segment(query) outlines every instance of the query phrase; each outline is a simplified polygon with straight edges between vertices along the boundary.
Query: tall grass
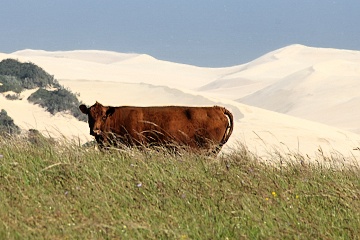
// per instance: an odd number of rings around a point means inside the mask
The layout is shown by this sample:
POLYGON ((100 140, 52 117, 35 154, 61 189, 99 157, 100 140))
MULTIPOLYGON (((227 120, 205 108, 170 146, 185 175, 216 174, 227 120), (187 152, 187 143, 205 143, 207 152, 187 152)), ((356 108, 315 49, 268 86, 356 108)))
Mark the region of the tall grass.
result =
POLYGON ((183 152, 175 155, 159 150, 111 150, 104 153, 91 148, 80 147, 75 143, 58 144, 45 141, 30 142, 23 139, 0 139, 0 239, 198 239, 357 239, 360 235, 360 167, 356 166, 337 168, 309 162, 296 161, 300 156, 281 160, 273 159, 275 164, 271 165, 264 163, 242 146, 228 154, 215 158, 183 152))

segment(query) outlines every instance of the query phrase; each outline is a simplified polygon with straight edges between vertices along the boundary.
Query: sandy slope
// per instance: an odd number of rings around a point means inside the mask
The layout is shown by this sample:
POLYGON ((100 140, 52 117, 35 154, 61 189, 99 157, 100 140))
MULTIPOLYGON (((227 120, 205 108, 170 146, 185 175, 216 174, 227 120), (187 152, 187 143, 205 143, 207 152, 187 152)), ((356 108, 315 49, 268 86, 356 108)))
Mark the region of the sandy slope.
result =
MULTIPOLYGON (((214 69, 169 62, 158 60, 148 55, 142 54, 118 54, 105 51, 103 56, 99 57, 102 51, 82 51, 60 52, 50 52, 30 50, 24 50, 13 53, 11 57, 19 59, 21 61, 30 61, 40 66, 46 71, 54 75, 56 79, 81 80, 95 80, 121 82, 136 83, 147 83, 157 85, 163 85, 180 88, 193 89, 201 86, 222 76, 236 67, 214 69)), ((10 55, 0 54, 0 60, 10 56, 10 55)))
MULTIPOLYGON (((350 102, 354 106, 359 100, 356 94, 356 76, 358 69, 356 64, 348 64, 357 60, 360 53, 328 49, 315 49, 295 45, 269 53, 247 64, 220 69, 202 68, 157 60, 147 55, 127 54, 99 51, 50 52, 29 50, 20 51, 12 54, 0 54, 0 59, 9 58, 16 58, 22 61, 31 61, 55 76, 61 84, 80 94, 80 99, 90 106, 97 100, 105 105, 191 105, 195 106, 214 105, 224 105, 233 112, 235 119, 235 130, 224 151, 234 148, 239 142, 244 143, 252 150, 262 155, 279 150, 283 152, 292 151, 310 155, 319 154, 319 147, 325 152, 339 152, 345 156, 360 155, 352 148, 359 147, 360 135, 343 130, 352 128, 356 123, 356 118, 352 119, 354 125, 347 125, 347 115, 337 106, 349 107, 350 102), (297 112, 314 116, 325 114, 337 116, 331 120, 345 125, 341 129, 253 107, 234 101, 237 99, 257 103, 281 112, 297 112), (346 89, 347 93, 342 93, 343 84, 335 79, 341 75, 349 85, 346 89), (327 69, 336 68, 340 64, 349 71, 343 75, 341 70, 334 70, 330 74, 327 69), (324 86, 322 80, 324 75, 333 80, 333 84, 324 86), (323 108, 324 112, 319 111, 319 107, 323 108), (337 56, 334 60, 334 50, 337 56), (309 108, 313 113, 308 113, 309 108)), ((24 96, 23 100, 9 101, 0 95, 0 108, 5 108, 16 123, 25 129, 34 128, 59 136, 60 132, 66 136, 77 136, 83 142, 91 139, 87 124, 67 115, 52 116, 37 106, 29 104, 24 96)))
POLYGON ((61 113, 57 114, 54 116, 47 112, 42 108, 40 106, 31 104, 27 101, 27 97, 37 89, 25 91, 21 94, 21 100, 7 100, 4 95, 0 94, 0 108, 6 110, 8 115, 14 120, 15 124, 21 128, 26 130, 31 129, 37 129, 43 133, 44 135, 53 137, 60 138, 64 136, 71 138, 76 138, 80 137, 84 142, 87 138, 87 134, 85 134, 83 130, 86 128, 87 124, 79 121, 73 117, 67 114, 61 113))
MULTIPOLYGON (((265 57, 273 59, 265 65, 268 66, 273 66, 274 70, 278 70, 278 75, 274 81, 262 80, 263 85, 251 94, 241 96, 236 100, 239 102, 306 119, 319 122, 351 131, 356 133, 360 133, 359 123, 360 115, 356 110, 360 102, 359 94, 360 86, 360 52, 332 49, 319 49, 311 48, 299 45, 295 45, 270 53, 265 57), (283 66, 287 66, 287 71, 283 70, 283 66)), ((256 64, 251 69, 257 70, 258 74, 262 76, 269 76, 268 69, 263 69, 256 64)))

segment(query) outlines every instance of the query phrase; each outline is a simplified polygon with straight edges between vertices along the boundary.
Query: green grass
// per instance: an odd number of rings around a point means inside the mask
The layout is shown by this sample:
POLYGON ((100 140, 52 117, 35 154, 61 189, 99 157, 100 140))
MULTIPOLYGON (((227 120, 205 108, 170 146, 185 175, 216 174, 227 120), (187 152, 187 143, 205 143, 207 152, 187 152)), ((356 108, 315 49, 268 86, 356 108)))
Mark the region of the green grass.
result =
MULTIPOLYGON (((228 155, 214 158, 183 152, 175 156, 165 152, 152 150, 142 151, 133 150, 100 152, 91 148, 78 147, 75 143, 58 144, 43 142, 32 143, 19 139, 1 139, 0 144, 0 152, 3 156, 0 160, 0 239, 259 239, 357 239, 360 235, 360 166, 334 168, 331 164, 326 167, 320 164, 297 162, 298 156, 294 160, 270 165, 258 160, 242 146, 228 155)), ((276 163, 280 159, 273 159, 276 163)))

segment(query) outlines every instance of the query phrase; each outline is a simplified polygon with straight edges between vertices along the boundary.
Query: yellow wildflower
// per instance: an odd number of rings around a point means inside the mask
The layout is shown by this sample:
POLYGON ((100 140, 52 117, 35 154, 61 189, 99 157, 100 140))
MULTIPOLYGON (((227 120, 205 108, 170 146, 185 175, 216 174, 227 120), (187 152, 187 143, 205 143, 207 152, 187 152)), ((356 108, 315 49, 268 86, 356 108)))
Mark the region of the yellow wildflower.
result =
POLYGON ((181 235, 180 238, 182 240, 187 240, 188 238, 189 237, 185 234, 183 235, 181 235))

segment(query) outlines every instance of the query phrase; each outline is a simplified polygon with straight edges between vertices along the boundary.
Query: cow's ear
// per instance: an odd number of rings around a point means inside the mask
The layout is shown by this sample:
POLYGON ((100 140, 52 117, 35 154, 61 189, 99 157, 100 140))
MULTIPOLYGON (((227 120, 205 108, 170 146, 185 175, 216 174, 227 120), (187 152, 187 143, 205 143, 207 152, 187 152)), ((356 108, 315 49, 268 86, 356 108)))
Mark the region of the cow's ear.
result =
POLYGON ((107 117, 112 115, 115 111, 115 107, 109 107, 107 111, 106 110, 106 115, 107 117))
POLYGON ((85 114, 88 114, 88 108, 83 104, 79 106, 80 111, 85 114))

